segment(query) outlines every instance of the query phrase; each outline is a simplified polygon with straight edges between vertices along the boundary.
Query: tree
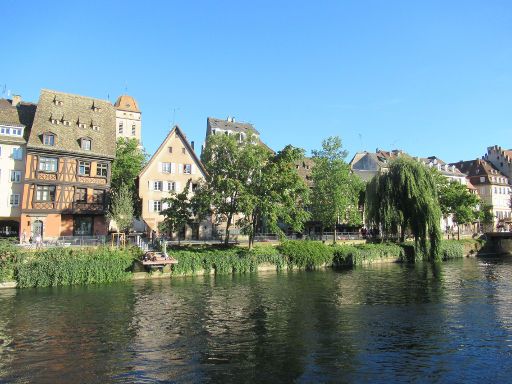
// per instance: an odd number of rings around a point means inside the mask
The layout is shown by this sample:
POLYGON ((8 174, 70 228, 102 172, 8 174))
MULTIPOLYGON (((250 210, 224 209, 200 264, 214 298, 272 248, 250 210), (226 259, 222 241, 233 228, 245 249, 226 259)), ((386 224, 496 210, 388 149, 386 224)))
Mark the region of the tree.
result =
POLYGON ((409 158, 401 157, 391 162, 387 173, 377 175, 368 183, 366 191, 366 212, 367 224, 371 227, 380 227, 385 235, 399 235, 399 240, 404 242, 406 230, 410 230, 414 237, 416 246, 420 246, 423 251, 427 253, 427 239, 430 239, 430 257, 435 259, 439 257, 440 225, 441 211, 434 177, 427 167, 419 162, 409 158))
POLYGON ((479 213, 479 219, 481 223, 486 228, 491 231, 493 230, 494 223, 493 206, 490 204, 483 204, 480 206, 479 213))
POLYGON ((322 222, 322 232, 324 227, 332 227, 334 234, 333 242, 336 241, 337 226, 340 222, 357 221, 357 217, 361 217, 358 209, 360 193, 363 184, 359 178, 351 173, 349 165, 344 161, 348 152, 342 149, 342 143, 340 137, 330 137, 322 142, 322 149, 317 151, 313 151, 313 159, 314 163, 312 171, 312 179, 313 183, 311 203, 311 210, 313 219, 322 222))
POLYGON ((225 244, 229 244, 230 230, 237 214, 244 211, 244 207, 250 203, 251 197, 249 186, 251 180, 257 178, 261 165, 267 161, 270 151, 266 148, 255 143, 252 135, 238 142, 233 135, 210 135, 207 140, 205 150, 201 156, 207 172, 206 182, 201 184, 197 190, 195 199, 204 207, 208 207, 217 219, 226 223, 225 234, 225 244))
POLYGON ((302 231, 304 223, 309 215, 305 208, 308 202, 308 187, 298 173, 294 163, 304 157, 304 150, 288 145, 276 155, 269 154, 268 158, 260 165, 260 169, 253 173, 247 187, 247 192, 241 206, 243 216, 237 221, 244 232, 249 235, 249 248, 253 247, 254 237, 259 225, 264 221, 266 226, 271 232, 282 235, 283 231, 279 224, 287 226, 294 231, 302 231))
POLYGON ((132 204, 135 209, 134 212, 135 216, 140 216, 141 212, 141 206, 135 181, 144 166, 146 162, 147 156, 144 151, 139 145, 138 139, 118 138, 116 145, 116 157, 112 164, 111 177, 111 193, 113 197, 120 190, 123 185, 127 185, 131 193, 132 204))
POLYGON ((478 210, 479 200, 477 196, 470 193, 467 186, 454 181, 450 181, 442 184, 439 189, 439 201, 442 214, 446 216, 453 215, 453 220, 457 223, 458 231, 458 237, 460 240, 460 225, 472 223, 477 219, 479 215, 478 210))
POLYGON ((178 194, 174 192, 171 192, 171 196, 162 200, 162 204, 166 204, 168 207, 160 212, 164 216, 164 220, 159 224, 159 230, 170 235, 177 231, 178 235, 178 243, 180 243, 180 231, 186 224, 190 224, 196 220, 196 216, 193 207, 193 203, 189 197, 191 180, 188 180, 182 192, 178 194))
POLYGON ((112 194, 112 199, 110 209, 110 211, 107 215, 109 218, 115 220, 119 231, 122 232, 127 232, 130 228, 132 224, 134 213, 134 208, 132 198, 132 192, 130 189, 128 184, 121 184, 118 190, 112 194))

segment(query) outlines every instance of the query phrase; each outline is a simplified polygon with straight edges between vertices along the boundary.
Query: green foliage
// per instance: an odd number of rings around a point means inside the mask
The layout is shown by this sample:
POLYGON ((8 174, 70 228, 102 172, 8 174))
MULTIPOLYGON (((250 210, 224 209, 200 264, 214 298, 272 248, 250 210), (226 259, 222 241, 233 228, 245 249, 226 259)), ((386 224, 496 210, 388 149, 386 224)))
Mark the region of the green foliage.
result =
POLYGON ((15 275, 18 287, 39 287, 84 284, 107 283, 129 279, 131 275, 130 271, 133 261, 137 257, 138 249, 112 249, 107 247, 89 248, 51 248, 35 252, 27 252, 22 260, 17 263, 15 270, 15 275))
POLYGON ((440 257, 439 247, 441 211, 437 194, 437 187, 432 173, 421 163, 409 158, 400 157, 390 163, 389 171, 374 177, 367 186, 366 193, 367 226, 375 228, 381 228, 385 236, 398 236, 403 243, 407 229, 411 231, 418 246, 422 248, 423 253, 427 253, 427 241, 430 240, 429 258, 436 259, 440 257))
POLYGON ((162 200, 162 203, 167 204, 167 208, 160 213, 164 216, 164 220, 159 225, 159 230, 170 235, 177 231, 178 235, 178 240, 180 240, 179 235, 180 229, 184 227, 186 224, 190 224, 197 220, 194 211, 192 202, 189 196, 191 181, 189 178, 182 192, 180 193, 171 192, 171 196, 162 200))
POLYGON ((350 172, 350 167, 344 160, 347 155, 346 151, 342 150, 342 145, 340 137, 330 137, 322 142, 322 150, 317 151, 313 151, 313 156, 314 164, 312 172, 313 187, 312 190, 311 209, 313 220, 322 222, 323 227, 332 227, 336 233, 336 225, 342 222, 354 225, 361 224, 362 219, 359 210, 359 197, 364 185, 362 181, 355 175, 350 172))
POLYGON ((147 162, 147 155, 139 145, 138 139, 118 138, 116 145, 116 157, 112 163, 111 178, 111 192, 113 196, 118 194, 123 185, 127 186, 131 193, 132 204, 136 217, 140 216, 141 212, 141 204, 138 195, 135 181, 141 171, 147 162))
POLYGON ((278 248, 282 255, 287 257, 290 266, 294 266, 306 269, 312 269, 327 264, 331 264, 333 259, 333 251, 332 247, 327 246, 321 242, 305 240, 298 240, 296 241, 284 241, 278 248))
MULTIPOLYGON (((464 246, 465 240, 441 240, 439 244, 439 254, 437 260, 446 260, 459 258, 463 258, 465 255, 465 248, 464 246)), ((429 254, 423 249, 411 243, 403 243, 399 245, 404 249, 407 256, 405 260, 410 262, 421 261, 427 261, 431 259, 429 254)))
POLYGON ((117 227, 120 232, 127 232, 130 228, 132 224, 134 215, 134 206, 133 202, 132 193, 128 184, 122 184, 119 189, 111 194, 111 205, 110 210, 107 214, 108 218, 115 220, 117 227))
POLYGON ((479 200, 477 196, 469 192, 468 188, 464 185, 454 181, 442 183, 438 191, 441 210, 444 215, 453 215, 454 221, 460 225, 474 222, 478 217, 478 208, 479 200))
POLYGON ((252 247, 258 224, 265 222, 267 232, 283 235, 283 231, 278 224, 283 224, 297 232, 302 231, 304 223, 310 215, 305 209, 308 199, 309 190, 303 179, 299 175, 295 166, 295 162, 304 158, 304 151, 289 145, 276 155, 269 154, 268 158, 259 164, 259 169, 253 174, 248 185, 246 198, 241 206, 243 216, 237 222, 244 233, 249 235, 249 247, 252 247))
POLYGON ((0 282, 13 281, 14 279, 14 272, 16 264, 18 263, 21 256, 20 248, 16 247, 12 241, 2 239, 0 242, 0 282))
POLYGON ((347 245, 334 245, 333 256, 333 264, 336 266, 356 266, 392 257, 396 258, 399 260, 405 260, 405 251, 400 245, 393 243, 385 243, 383 244, 369 244, 347 245))
POLYGON ((242 273, 255 271, 260 264, 267 263, 275 265, 277 269, 282 269, 286 264, 284 259, 274 247, 269 246, 250 249, 233 247, 216 249, 208 248, 196 248, 184 250, 176 250, 172 251, 172 256, 178 260, 178 264, 172 265, 173 273, 182 274, 194 274, 203 270, 209 272, 213 270, 218 274, 242 273))

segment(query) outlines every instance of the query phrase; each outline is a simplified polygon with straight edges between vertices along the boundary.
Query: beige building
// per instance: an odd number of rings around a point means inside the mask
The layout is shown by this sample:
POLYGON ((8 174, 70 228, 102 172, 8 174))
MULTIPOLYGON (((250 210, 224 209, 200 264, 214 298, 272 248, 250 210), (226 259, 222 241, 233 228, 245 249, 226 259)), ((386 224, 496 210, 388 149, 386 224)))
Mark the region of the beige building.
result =
MULTIPOLYGON (((201 162, 195 153, 194 149, 180 128, 176 125, 169 133, 160 146, 139 175, 139 196, 142 201, 142 218, 146 225, 147 233, 154 231, 158 234, 158 226, 164 219, 161 211, 167 208, 162 200, 170 196, 171 192, 181 193, 189 180, 191 180, 190 191, 191 194, 199 182, 205 179, 205 171, 201 162)), ((186 226, 180 236, 181 239, 203 239, 211 236, 211 222, 204 221, 190 226, 186 226)))
POLYGON ((122 137, 130 139, 133 138, 137 139, 140 144, 141 142, 141 113, 135 99, 128 95, 122 95, 117 100, 114 106, 116 110, 116 140, 122 137))
POLYGON ((21 102, 20 96, 13 96, 12 100, 0 99, 0 184, 3 188, 0 188, 0 236, 18 236, 19 232, 23 191, 23 185, 26 155, 26 138, 28 135, 33 121, 36 108, 36 104, 21 102))

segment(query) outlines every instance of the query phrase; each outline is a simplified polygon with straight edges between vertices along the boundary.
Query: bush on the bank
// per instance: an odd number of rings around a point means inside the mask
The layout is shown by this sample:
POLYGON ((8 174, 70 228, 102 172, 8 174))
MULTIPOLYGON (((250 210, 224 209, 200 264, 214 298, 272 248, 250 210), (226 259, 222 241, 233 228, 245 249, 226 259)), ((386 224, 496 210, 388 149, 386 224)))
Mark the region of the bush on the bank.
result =
POLYGON ((333 248, 317 241, 301 240, 297 240, 293 241, 284 241, 278 248, 282 255, 287 256, 289 265, 301 268, 310 269, 327 264, 332 264, 333 258, 333 248))
POLYGON ((174 264, 172 267, 173 272, 180 274, 194 274, 202 270, 209 272, 214 269, 216 274, 227 274, 235 272, 242 273, 255 271, 260 264, 269 263, 275 265, 277 269, 281 269, 285 264, 284 260, 277 250, 271 246, 261 246, 251 250, 236 247, 215 249, 209 248, 178 250, 173 250, 171 253, 174 258, 178 260, 178 264, 174 264))
POLYGON ((361 265, 364 263, 368 263, 385 258, 391 257, 395 257, 399 260, 403 260, 405 253, 403 249, 400 245, 391 243, 386 243, 382 244, 369 244, 347 245, 335 245, 333 248, 334 257, 333 258, 333 264, 336 266, 344 266, 361 265))
POLYGON ((131 277, 131 266, 138 253, 138 249, 113 249, 105 247, 88 249, 82 248, 51 248, 26 254, 25 259, 16 264, 15 275, 18 287, 40 287, 82 284, 105 283, 126 280, 131 277))
POLYGON ((20 249, 14 245, 13 241, 4 239, 5 240, 0 240, 0 282, 10 281, 14 280, 14 273, 15 267, 20 257, 20 249))
MULTIPOLYGON (((439 260, 447 260, 459 258, 463 258, 465 254, 464 249, 464 240, 441 240, 439 248, 439 260)), ((407 256, 405 260, 412 262, 416 261, 429 260, 427 256, 420 247, 416 247, 414 243, 404 243, 399 245, 404 249, 407 256)))

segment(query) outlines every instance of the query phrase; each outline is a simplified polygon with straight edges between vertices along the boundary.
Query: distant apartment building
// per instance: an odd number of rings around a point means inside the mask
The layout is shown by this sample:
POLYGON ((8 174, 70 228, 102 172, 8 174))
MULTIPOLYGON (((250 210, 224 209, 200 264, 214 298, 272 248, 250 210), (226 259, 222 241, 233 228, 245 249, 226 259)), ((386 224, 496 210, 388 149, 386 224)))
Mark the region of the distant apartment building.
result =
POLYGON ((107 194, 110 187, 111 165, 115 155, 115 122, 116 116, 114 107, 109 101, 42 89, 30 134, 28 138, 22 202, 21 229, 32 236, 40 234, 46 239, 72 235, 104 235, 107 231, 105 214, 107 210, 107 194))
POLYGON ((406 154, 400 150, 385 151, 377 148, 375 153, 365 151, 356 153, 349 164, 352 171, 362 179, 362 180, 367 181, 371 180, 374 176, 380 173, 388 171, 390 161, 406 154))
POLYGON ((2 187, 0 189, 0 237, 9 236, 18 236, 20 225, 26 150, 26 138, 30 131, 34 117, 36 106, 35 104, 22 102, 20 96, 13 96, 12 100, 4 99, 0 99, 0 184, 2 187))
POLYGON ((510 179, 496 168, 491 162, 484 159, 475 159, 477 160, 461 161, 451 164, 457 167, 460 171, 466 174, 469 179, 471 184, 477 189, 479 197, 484 203, 492 205, 494 219, 494 226, 498 227, 502 226, 506 223, 510 223, 512 217, 510 203, 511 190, 510 183, 510 179))
POLYGON ((236 121, 234 117, 229 117, 225 120, 211 117, 207 117, 207 125, 206 138, 211 135, 235 135, 241 141, 249 135, 253 135, 259 140, 260 133, 256 130, 252 124, 248 123, 240 122, 236 121))
POLYGON ((126 95, 120 95, 114 105, 115 109, 116 123, 116 139, 123 138, 131 139, 133 138, 137 139, 140 144, 141 142, 141 113, 137 102, 132 96, 126 95))
MULTIPOLYGON (((175 126, 168 134, 160 146, 139 175, 139 196, 142 201, 142 218, 146 225, 146 229, 148 233, 154 232, 159 233, 159 224, 165 219, 161 212, 168 207, 163 200, 170 196, 171 192, 181 193, 190 179, 189 193, 193 193, 199 182, 205 179, 205 170, 201 162, 195 153, 193 145, 189 143, 185 135, 179 127, 175 126)), ((206 221, 185 225, 180 235, 180 239, 199 239, 211 237, 211 223, 206 221)))
POLYGON ((487 152, 483 158, 493 164, 493 166, 506 176, 509 180, 512 180, 512 149, 507 150, 497 145, 486 148, 487 152))

